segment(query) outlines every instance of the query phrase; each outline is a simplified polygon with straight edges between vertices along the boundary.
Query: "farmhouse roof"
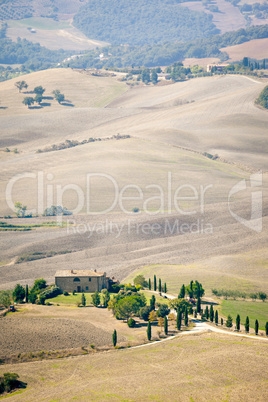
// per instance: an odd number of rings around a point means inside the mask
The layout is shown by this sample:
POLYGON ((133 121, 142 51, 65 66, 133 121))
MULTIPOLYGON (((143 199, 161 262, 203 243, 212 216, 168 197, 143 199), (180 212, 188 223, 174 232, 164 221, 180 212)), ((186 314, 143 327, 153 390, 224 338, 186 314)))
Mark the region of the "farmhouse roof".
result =
POLYGON ((58 271, 55 273, 55 277, 96 277, 100 277, 105 275, 105 272, 97 272, 96 270, 92 271, 88 270, 60 270, 62 271, 58 271))

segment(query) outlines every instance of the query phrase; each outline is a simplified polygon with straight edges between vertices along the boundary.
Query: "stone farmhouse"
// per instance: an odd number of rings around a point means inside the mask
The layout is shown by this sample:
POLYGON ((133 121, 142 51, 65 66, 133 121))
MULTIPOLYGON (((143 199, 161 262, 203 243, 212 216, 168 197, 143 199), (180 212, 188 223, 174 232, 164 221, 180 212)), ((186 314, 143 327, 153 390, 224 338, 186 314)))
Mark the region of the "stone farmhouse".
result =
POLYGON ((102 289, 106 289, 111 290, 112 285, 120 283, 113 278, 107 277, 105 272, 101 272, 85 270, 62 270, 56 272, 55 277, 55 285, 59 287, 63 291, 72 292, 74 291, 79 293, 80 292, 91 293, 96 291, 101 292, 102 289))

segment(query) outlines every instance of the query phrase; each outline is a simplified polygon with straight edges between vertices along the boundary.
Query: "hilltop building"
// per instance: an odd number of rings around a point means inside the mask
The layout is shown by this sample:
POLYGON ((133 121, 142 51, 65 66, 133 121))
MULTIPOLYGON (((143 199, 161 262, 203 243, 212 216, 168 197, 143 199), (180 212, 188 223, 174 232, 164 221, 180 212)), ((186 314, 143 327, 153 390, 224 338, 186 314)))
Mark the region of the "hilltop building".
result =
POLYGON ((106 277, 106 272, 101 272, 86 270, 62 270, 56 272, 55 277, 55 283, 62 291, 73 292, 80 292, 91 293, 96 291, 100 292, 102 289, 106 289, 111 290, 112 285, 120 283, 113 278, 106 277))

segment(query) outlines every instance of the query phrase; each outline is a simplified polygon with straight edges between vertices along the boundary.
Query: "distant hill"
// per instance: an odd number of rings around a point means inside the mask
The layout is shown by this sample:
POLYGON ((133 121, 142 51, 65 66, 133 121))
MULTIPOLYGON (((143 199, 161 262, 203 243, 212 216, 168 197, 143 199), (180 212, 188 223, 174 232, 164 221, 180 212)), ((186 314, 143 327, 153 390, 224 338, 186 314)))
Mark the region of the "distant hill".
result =
POLYGON ((74 25, 89 37, 92 38, 116 44, 142 45, 178 41, 187 41, 200 38, 205 38, 220 32, 212 22, 212 15, 203 12, 193 11, 181 5, 179 1, 173 0, 137 0, 133 1, 117 0, 92 0, 81 7, 75 16, 73 21, 74 25))

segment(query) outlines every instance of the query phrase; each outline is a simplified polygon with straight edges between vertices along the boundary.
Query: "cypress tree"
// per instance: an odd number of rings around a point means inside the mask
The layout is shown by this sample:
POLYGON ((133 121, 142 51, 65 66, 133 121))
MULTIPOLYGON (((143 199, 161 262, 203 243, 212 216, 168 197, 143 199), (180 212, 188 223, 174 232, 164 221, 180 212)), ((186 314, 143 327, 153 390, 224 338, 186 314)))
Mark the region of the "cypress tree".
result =
POLYGON ((249 330, 249 318, 247 315, 245 325, 245 332, 247 332, 248 334, 249 330))
POLYGON ((86 299, 84 293, 82 293, 81 300, 82 307, 83 306, 87 305, 86 304, 86 299))
POLYGON ((268 322, 266 322, 265 327, 265 331, 267 337, 268 335, 268 322))
POLYGON ((28 303, 28 294, 29 296, 28 284, 26 284, 25 293, 25 302, 28 303))
POLYGON ((150 342, 151 338, 151 323, 149 320, 147 327, 147 338, 150 342))
POLYGON ((215 324, 218 325, 218 312, 216 309, 215 314, 215 324))
POLYGON ((209 317, 211 322, 213 322, 214 318, 214 314, 213 305, 211 305, 210 308, 209 317))
POLYGON ((164 293, 167 293, 167 289, 166 282, 164 284, 164 293))
POLYGON ((199 297, 198 296, 197 301, 196 307, 197 313, 199 313, 201 312, 201 298, 199 297))
POLYGON ((150 307, 151 311, 154 310, 155 310, 155 302, 156 300, 154 295, 152 295, 152 298, 150 300, 150 307))
POLYGON ((181 328, 181 311, 179 311, 181 310, 177 311, 177 315, 176 326, 179 331, 181 328))
POLYGON ((188 326, 188 310, 186 305, 185 307, 184 316, 184 320, 185 326, 188 326))
POLYGON ((167 316, 165 316, 165 317, 164 321, 165 319, 164 324, 164 330, 166 336, 168 333, 168 323, 167 316))
POLYGON ((117 343, 117 332, 115 329, 112 336, 113 346, 115 347, 117 343))
POLYGON ((227 318, 226 325, 227 328, 232 328, 233 324, 232 323, 232 318, 230 314, 229 314, 227 318))
POLYGON ((255 335, 258 335, 259 324, 257 319, 255 322, 255 335))
POLYGON ((239 331, 240 331, 240 315, 238 314, 236 318, 236 330, 239 331))
POLYGON ((205 313, 205 318, 208 319, 209 317, 209 313, 208 306, 206 306, 205 313))
POLYGON ((221 318, 221 326, 223 326, 223 318, 221 318))
POLYGON ((158 290, 157 289, 156 276, 155 274, 154 276, 154 291, 158 290))
POLYGON ((180 290, 180 292, 178 296, 178 298, 184 298, 185 296, 185 285, 183 284, 180 290))
POLYGON ((161 279, 159 277, 159 285, 158 287, 160 294, 162 289, 161 283, 161 279))
POLYGON ((149 277, 148 286, 149 290, 151 290, 151 281, 149 277))

